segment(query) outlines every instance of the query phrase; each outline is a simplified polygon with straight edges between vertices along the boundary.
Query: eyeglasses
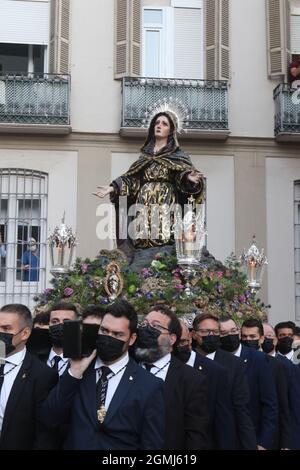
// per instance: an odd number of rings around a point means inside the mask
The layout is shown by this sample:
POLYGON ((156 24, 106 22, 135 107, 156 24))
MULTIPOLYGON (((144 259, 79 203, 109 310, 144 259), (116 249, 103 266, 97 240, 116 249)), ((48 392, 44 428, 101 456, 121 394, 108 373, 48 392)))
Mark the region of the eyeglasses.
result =
POLYGON ((228 331, 222 330, 220 332, 220 336, 224 337, 225 336, 231 335, 238 334, 240 330, 238 329, 240 328, 235 327, 233 328, 232 329, 228 331))
POLYGON ((197 330, 193 330, 196 332, 202 333, 200 334, 206 336, 209 335, 219 335, 220 333, 219 329, 214 329, 216 330, 210 329, 199 329, 197 330))
POLYGON ((137 327, 143 328, 149 326, 150 326, 155 329, 159 331, 160 331, 161 334, 166 334, 170 333, 170 330, 168 328, 164 327, 158 323, 155 322, 151 324, 146 320, 145 320, 137 325, 139 326, 137 327), (166 332, 166 333, 163 331, 164 329, 166 332))

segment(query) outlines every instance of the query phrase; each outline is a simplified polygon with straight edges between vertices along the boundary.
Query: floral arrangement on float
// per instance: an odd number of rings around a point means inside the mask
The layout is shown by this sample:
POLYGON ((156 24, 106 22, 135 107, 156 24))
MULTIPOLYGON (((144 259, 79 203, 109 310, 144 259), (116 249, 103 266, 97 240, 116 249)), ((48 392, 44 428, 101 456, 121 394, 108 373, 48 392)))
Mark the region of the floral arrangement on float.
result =
POLYGON ((139 315, 146 314, 153 304, 165 304, 175 311, 178 315, 195 314, 208 311, 219 316, 226 313, 239 323, 250 317, 266 320, 269 306, 262 303, 248 287, 247 276, 241 272, 240 263, 233 254, 228 257, 224 264, 216 260, 206 251, 201 258, 200 267, 190 282, 192 294, 187 295, 182 269, 177 263, 176 253, 169 255, 162 250, 138 273, 132 272, 129 267, 125 255, 119 250, 102 250, 95 260, 77 258, 72 268, 66 273, 50 280, 51 287, 46 289, 34 298, 36 304, 36 312, 47 310, 56 302, 63 300, 77 304, 82 308, 95 304, 109 305, 117 297, 127 299, 135 308, 139 315), (119 272, 119 282, 114 292, 109 290, 109 281, 108 268, 112 265, 118 266, 119 272))

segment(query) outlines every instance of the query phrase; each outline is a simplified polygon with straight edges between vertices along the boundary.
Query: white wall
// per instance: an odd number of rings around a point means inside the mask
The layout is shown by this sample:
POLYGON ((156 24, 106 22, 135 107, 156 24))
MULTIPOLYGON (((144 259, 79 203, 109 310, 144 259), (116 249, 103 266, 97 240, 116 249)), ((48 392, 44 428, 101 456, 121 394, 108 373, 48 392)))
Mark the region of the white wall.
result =
POLYGON ((71 63, 72 89, 71 103, 72 125, 73 131, 92 132, 118 132, 120 128, 121 116, 121 82, 114 80, 114 0, 72 0, 72 28, 71 63))
POLYGON ((275 324, 280 321, 289 320, 295 321, 295 288, 294 265, 294 181, 300 179, 300 160, 295 158, 286 158, 266 158, 266 188, 267 210, 267 257, 269 262, 267 270, 268 274, 268 301, 271 305, 269 317, 271 323, 275 324))
POLYGON ((279 82, 268 80, 267 75, 267 52, 266 13, 264 0, 231 0, 231 46, 232 78, 229 93, 229 114, 231 135, 235 136, 274 137, 274 113, 273 90, 279 82))
MULTIPOLYGON (((231 253, 235 251, 235 225, 234 202, 234 164, 233 157, 229 156, 201 156, 193 155, 192 160, 195 166, 204 174, 207 179, 207 229, 208 233, 207 238, 208 241, 207 248, 215 258, 224 261, 231 253)), ((130 154, 112 153, 111 177, 113 179, 124 173, 137 158, 138 154, 130 154)))

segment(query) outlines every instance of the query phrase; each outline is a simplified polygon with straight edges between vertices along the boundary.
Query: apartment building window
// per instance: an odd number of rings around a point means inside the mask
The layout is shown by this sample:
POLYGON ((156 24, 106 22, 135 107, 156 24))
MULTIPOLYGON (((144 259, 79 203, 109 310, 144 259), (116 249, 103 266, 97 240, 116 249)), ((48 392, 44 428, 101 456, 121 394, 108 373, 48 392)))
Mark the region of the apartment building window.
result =
POLYGON ((198 79, 203 78, 203 16, 202 1, 185 0, 184 2, 177 0, 172 0, 172 7, 164 7, 160 8, 148 6, 144 7, 143 12, 143 75, 149 77, 157 77, 198 79))
POLYGON ((22 1, 0 0, 0 64, 2 67, 2 73, 42 73, 47 72, 47 66, 49 38, 49 24, 50 20, 49 15, 49 0, 34 1, 30 0, 22 1))
POLYGON ((47 227, 48 178, 46 173, 32 170, 7 168, 0 170, 0 226, 1 242, 0 251, 1 259, 0 282, 0 304, 15 302, 23 303, 29 306, 33 306, 33 296, 43 290, 46 284, 47 227), (33 252, 30 248, 35 243, 37 249, 33 252))
POLYGON ((296 321, 300 321, 300 181, 296 181, 294 185, 294 232, 295 254, 295 262, 294 260, 295 268, 295 304, 296 308, 295 317, 296 321))

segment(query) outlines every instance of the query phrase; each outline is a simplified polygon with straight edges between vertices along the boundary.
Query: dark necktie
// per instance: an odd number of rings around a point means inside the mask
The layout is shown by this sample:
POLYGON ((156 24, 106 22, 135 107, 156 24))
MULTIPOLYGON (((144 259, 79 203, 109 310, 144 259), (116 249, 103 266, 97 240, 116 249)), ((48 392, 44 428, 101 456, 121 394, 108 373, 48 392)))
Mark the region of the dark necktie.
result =
POLYGON ((55 357, 54 355, 53 362, 54 360, 53 364, 52 368, 53 368, 58 371, 58 366, 59 362, 63 359, 61 357, 56 355, 55 357))
POLYGON ((155 366, 152 364, 145 363, 144 366, 145 364, 145 369, 149 372, 151 372, 151 369, 155 366))
POLYGON ((0 367, 0 391, 1 393, 1 389, 4 381, 4 375, 3 377, 4 372, 4 368, 5 364, 1 364, 0 367))
POLYGON ((96 388, 96 403, 98 419, 101 424, 104 420, 106 412, 105 407, 105 401, 107 392, 108 384, 108 375, 112 372, 110 368, 106 366, 101 366, 101 376, 97 383, 96 388), (99 413, 100 410, 104 410, 100 414, 99 413))

